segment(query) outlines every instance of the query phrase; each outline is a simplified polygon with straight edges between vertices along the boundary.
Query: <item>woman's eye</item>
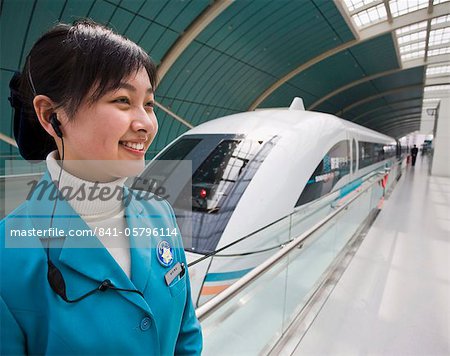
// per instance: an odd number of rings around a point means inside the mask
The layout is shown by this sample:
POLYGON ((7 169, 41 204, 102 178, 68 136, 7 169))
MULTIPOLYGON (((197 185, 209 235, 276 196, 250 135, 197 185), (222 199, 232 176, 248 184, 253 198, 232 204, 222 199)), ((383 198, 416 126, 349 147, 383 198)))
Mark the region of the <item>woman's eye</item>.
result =
POLYGON ((152 101, 150 101, 146 103, 145 106, 151 108, 155 107, 154 106, 154 102, 152 101))
POLYGON ((114 100, 114 102, 119 103, 129 104, 130 102, 131 101, 127 98, 118 98, 114 100))

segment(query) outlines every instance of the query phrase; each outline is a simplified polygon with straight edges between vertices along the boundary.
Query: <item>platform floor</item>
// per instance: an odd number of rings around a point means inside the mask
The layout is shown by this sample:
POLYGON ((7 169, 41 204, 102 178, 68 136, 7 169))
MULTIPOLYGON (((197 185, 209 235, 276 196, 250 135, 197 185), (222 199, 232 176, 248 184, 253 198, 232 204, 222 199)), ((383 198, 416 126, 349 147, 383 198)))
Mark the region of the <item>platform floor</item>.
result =
POLYGON ((295 355, 450 355, 450 178, 428 176, 428 158, 419 157, 415 167, 408 166, 389 199, 384 204, 383 208, 344 274, 308 331, 295 350, 295 355))

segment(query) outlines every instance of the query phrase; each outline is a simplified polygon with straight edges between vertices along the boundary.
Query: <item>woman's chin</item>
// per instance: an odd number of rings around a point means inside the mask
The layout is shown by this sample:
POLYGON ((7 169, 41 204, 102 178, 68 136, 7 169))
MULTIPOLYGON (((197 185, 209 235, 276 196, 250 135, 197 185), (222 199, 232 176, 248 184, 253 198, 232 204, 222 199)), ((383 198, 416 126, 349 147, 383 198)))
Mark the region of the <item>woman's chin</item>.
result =
POLYGON ((142 157, 141 159, 124 159, 113 161, 105 161, 105 165, 103 167, 104 171, 109 173, 113 176, 118 178, 125 177, 133 177, 141 174, 145 167, 145 161, 142 157))

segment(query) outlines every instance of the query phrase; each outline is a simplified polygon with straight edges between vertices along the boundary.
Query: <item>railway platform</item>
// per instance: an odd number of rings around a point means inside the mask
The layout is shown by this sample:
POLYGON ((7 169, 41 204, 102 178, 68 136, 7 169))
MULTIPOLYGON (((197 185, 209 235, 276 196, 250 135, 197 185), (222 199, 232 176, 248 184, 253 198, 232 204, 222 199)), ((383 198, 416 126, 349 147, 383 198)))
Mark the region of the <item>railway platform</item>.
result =
POLYGON ((427 157, 419 157, 415 167, 409 165, 369 231, 349 265, 313 322, 301 339, 293 332, 290 339, 284 339, 284 354, 307 355, 444 355, 450 354, 450 198, 450 178, 429 176, 429 162, 427 157))

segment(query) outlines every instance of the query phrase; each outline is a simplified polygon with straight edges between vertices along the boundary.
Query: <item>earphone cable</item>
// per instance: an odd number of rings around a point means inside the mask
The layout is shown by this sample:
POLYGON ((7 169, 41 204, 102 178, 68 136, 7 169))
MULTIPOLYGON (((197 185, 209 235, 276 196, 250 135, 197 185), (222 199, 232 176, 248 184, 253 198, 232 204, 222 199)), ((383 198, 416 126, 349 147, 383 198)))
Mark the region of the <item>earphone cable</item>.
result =
MULTIPOLYGON (((56 208, 57 200, 59 199, 60 195, 60 183, 63 169, 64 161, 64 142, 63 137, 60 137, 62 144, 62 149, 61 166, 57 182, 56 181, 57 187, 57 195, 54 202, 51 216, 50 225, 50 230, 53 226, 53 220, 56 208)), ((47 239, 47 245, 46 250, 48 260, 49 258, 49 239, 47 239)))

